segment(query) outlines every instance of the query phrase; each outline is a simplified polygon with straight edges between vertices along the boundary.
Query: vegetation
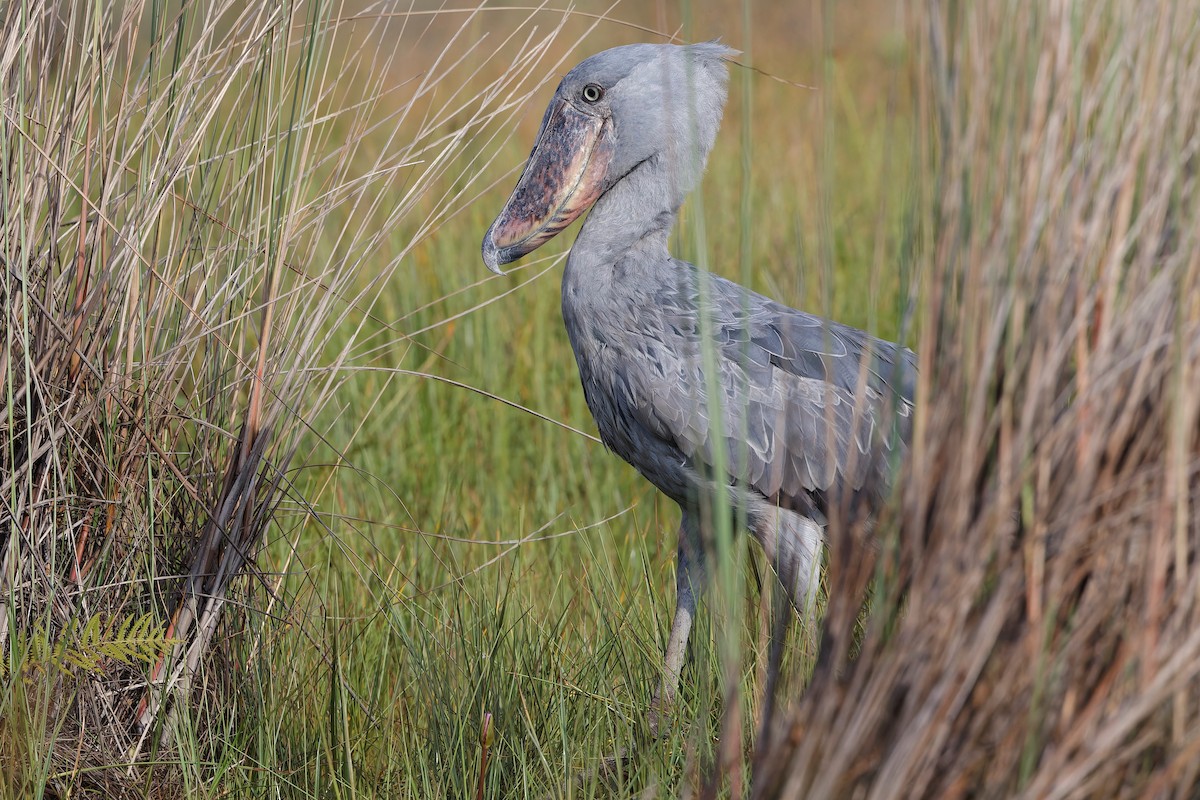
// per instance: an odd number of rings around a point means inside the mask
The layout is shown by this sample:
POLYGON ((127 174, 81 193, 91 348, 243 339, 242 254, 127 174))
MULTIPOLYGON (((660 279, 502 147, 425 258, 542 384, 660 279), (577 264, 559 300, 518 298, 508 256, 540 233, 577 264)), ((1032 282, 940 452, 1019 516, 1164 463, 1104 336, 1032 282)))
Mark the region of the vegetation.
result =
POLYGON ((860 642, 849 638, 861 604, 863 548, 848 546, 834 560, 822 661, 755 786, 766 797, 858 796, 1191 797, 1200 785, 1197 606, 1200 490, 1200 191, 1197 185, 1200 85, 1200 25, 1194 4, 1166 3, 1154 8, 1117 0, 1095 4, 1027 4, 1016 13, 988 4, 956 6, 946 16, 918 14, 922 74, 917 97, 926 242, 920 349, 925 356, 910 479, 885 528, 894 531, 879 552, 872 613, 860 642))
POLYGON ((1193 1, 1022 4, 758 4, 726 9, 581 4, 576 12, 178 1, 73 4, 30 0, 0 4, 0 293, 5 313, 0 354, 0 797, 323 797, 896 796, 1190 796, 1198 784, 1196 549, 1200 539, 1200 199, 1197 195, 1200 10, 1193 1), (642 725, 673 605, 674 508, 596 442, 558 314, 558 266, 570 236, 502 279, 483 270, 477 242, 515 180, 556 76, 588 52, 677 32, 688 40, 720 36, 745 52, 703 191, 686 209, 676 250, 783 300, 912 344, 923 356, 918 431, 905 481, 873 533, 832 530, 823 625, 789 635, 778 692, 765 699, 771 573, 749 548, 697 629, 674 728, 648 743, 642 725))

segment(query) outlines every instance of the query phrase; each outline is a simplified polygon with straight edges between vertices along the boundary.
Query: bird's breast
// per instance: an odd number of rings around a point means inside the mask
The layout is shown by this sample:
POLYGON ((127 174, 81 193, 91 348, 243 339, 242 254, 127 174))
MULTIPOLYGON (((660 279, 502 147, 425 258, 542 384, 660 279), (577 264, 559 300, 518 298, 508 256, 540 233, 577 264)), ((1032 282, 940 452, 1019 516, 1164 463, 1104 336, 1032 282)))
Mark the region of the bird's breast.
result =
POLYGON ((673 499, 682 502, 691 492, 691 474, 684 455, 674 444, 657 436, 644 422, 652 400, 644 391, 647 381, 653 381, 657 362, 655 352, 664 345, 655 334, 654 310, 632 304, 619 308, 607 308, 594 297, 571 297, 564 291, 563 317, 575 356, 586 401, 593 416, 601 439, 607 447, 641 472, 648 480, 673 499))

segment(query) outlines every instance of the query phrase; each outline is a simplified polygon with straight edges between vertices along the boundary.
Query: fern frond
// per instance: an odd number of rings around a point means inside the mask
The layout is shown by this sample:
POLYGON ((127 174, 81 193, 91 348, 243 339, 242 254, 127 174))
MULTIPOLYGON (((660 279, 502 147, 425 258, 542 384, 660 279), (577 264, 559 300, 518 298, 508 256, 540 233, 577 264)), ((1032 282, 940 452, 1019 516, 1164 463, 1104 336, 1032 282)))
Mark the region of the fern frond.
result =
POLYGON ((175 644, 175 640, 166 636, 166 626, 157 623, 152 612, 138 617, 124 617, 118 622, 111 618, 106 622, 100 614, 94 614, 81 626, 74 619, 60 631, 57 637, 53 637, 43 625, 36 626, 27 643, 24 670, 28 679, 48 671, 55 671, 67 675, 74 669, 93 674, 102 672, 104 660, 111 660, 130 665, 138 663, 153 664, 168 647, 175 644))

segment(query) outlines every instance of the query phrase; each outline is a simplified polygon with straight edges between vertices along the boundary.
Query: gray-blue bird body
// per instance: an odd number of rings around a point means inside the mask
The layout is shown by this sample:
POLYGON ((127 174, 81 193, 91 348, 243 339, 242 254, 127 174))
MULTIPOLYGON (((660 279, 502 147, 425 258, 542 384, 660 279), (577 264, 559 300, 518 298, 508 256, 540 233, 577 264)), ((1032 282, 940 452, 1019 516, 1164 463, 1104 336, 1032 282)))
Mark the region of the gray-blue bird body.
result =
POLYGON ((604 443, 680 506, 678 601, 655 710, 673 698, 704 572, 700 507, 715 491, 726 491, 771 559, 796 608, 810 612, 816 589, 825 510, 830 501, 864 501, 871 509, 886 491, 895 459, 910 435, 917 359, 911 351, 852 328, 795 310, 670 256, 667 239, 685 195, 697 184, 720 123, 726 92, 728 47, 709 43, 689 46, 636 45, 609 50, 585 60, 563 79, 546 113, 531 157, 510 200, 484 237, 483 257, 493 271, 535 249, 590 209, 569 255, 562 286, 562 310, 586 398, 604 443))

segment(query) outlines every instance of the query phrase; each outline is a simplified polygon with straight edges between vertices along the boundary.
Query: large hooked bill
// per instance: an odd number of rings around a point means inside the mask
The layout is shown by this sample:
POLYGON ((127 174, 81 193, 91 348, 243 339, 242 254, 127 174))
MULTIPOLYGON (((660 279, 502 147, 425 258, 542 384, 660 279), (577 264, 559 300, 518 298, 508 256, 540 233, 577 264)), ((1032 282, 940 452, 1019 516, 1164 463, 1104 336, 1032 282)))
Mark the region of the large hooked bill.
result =
POLYGON ((604 191, 603 180, 614 151, 611 121, 582 111, 561 99, 549 109, 528 162, 510 198, 485 235, 482 245, 483 261, 492 272, 504 274, 500 266, 510 263, 531 252, 559 233, 588 209, 604 191))

